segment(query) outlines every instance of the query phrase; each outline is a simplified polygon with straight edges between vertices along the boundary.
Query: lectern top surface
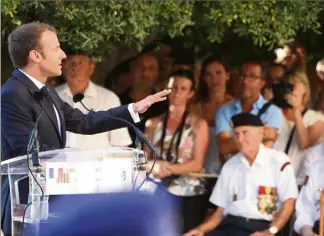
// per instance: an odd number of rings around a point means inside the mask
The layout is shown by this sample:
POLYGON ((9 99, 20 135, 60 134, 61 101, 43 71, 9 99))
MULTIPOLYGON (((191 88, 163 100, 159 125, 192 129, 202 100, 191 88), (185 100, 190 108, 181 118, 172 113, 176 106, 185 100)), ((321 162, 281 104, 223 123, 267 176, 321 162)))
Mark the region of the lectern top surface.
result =
MULTIPOLYGON (((122 147, 108 147, 110 148, 92 149, 78 149, 68 148, 49 151, 41 152, 39 154, 40 162, 42 166, 45 166, 47 162, 99 162, 107 160, 113 158, 127 158, 131 159, 135 157, 141 150, 137 149, 122 147)), ((28 157, 25 155, 17 157, 1 162, 1 174, 6 174, 11 171, 8 170, 15 168, 15 171, 21 172, 23 171, 18 169, 23 169, 27 168, 27 163, 26 159, 28 157)))

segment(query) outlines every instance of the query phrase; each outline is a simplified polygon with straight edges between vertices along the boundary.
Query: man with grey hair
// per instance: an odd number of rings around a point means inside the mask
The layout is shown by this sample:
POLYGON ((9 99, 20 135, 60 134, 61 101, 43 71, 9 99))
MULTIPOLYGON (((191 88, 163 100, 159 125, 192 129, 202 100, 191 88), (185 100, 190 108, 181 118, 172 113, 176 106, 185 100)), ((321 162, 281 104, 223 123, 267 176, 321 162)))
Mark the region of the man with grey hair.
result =
MULTIPOLYGON (((80 110, 85 114, 89 113, 79 102, 74 104, 73 96, 80 93, 84 95, 82 102, 86 105, 88 109, 92 109, 95 111, 105 110, 109 108, 117 107, 121 105, 119 98, 115 93, 98 85, 90 80, 95 68, 95 63, 91 58, 91 57, 85 54, 70 54, 63 62, 62 70, 66 81, 67 82, 55 88, 56 91, 62 100, 67 103, 72 107, 80 110)), ((87 148, 98 148, 114 146, 127 146, 132 144, 127 128, 122 128, 120 129, 114 130, 107 132, 91 135, 76 134, 71 132, 67 132, 67 140, 66 144, 68 147, 87 148)))
POLYGON ((250 113, 241 113, 233 116, 231 120, 234 128, 234 137, 238 147, 239 152, 226 162, 211 196, 209 201, 218 207, 211 216, 203 223, 196 228, 188 232, 185 236, 201 236, 205 234, 207 236, 268 236, 277 234, 279 230, 283 228, 293 213, 294 209, 295 200, 298 194, 295 176, 289 161, 289 157, 284 153, 265 147, 262 143, 264 129, 262 121, 256 116, 250 113))

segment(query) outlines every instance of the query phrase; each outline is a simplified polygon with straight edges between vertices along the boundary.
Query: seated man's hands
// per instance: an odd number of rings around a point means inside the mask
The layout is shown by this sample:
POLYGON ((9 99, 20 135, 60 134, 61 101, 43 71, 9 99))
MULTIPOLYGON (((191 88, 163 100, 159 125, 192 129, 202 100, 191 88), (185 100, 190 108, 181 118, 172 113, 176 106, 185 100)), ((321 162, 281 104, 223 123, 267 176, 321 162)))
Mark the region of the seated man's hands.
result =
POLYGON ((264 135, 263 137, 264 141, 271 141, 275 142, 278 136, 278 129, 274 127, 269 127, 266 125, 265 124, 264 131, 264 135))
POLYGON ((263 95, 266 100, 271 101, 269 100, 273 99, 274 95, 273 94, 272 88, 265 88, 264 93, 263 95))
POLYGON ((274 127, 269 127, 268 128, 267 123, 265 123, 264 128, 264 132, 263 139, 262 141, 265 146, 269 148, 272 148, 274 144, 278 137, 278 129, 274 127))
POLYGON ((169 88, 168 90, 164 90, 162 91, 149 96, 140 101, 133 104, 133 109, 135 113, 143 113, 153 104, 158 102, 163 101, 167 99, 167 95, 170 94, 171 90, 169 88))
POLYGON ((252 234, 249 236, 273 236, 273 234, 271 234, 269 230, 265 230, 263 231, 259 231, 252 234))
POLYGON ((303 226, 300 231, 300 235, 303 236, 319 236, 313 232, 312 227, 308 226, 303 226))
POLYGON ((202 236, 205 234, 197 229, 192 229, 194 230, 191 230, 183 235, 184 236, 202 236))

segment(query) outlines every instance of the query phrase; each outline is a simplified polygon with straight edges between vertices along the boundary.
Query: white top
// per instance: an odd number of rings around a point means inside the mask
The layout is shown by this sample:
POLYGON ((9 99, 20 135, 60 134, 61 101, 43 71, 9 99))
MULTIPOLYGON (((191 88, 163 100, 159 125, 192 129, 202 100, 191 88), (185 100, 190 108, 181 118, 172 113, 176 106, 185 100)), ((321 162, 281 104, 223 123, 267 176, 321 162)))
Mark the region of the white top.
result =
MULTIPOLYGON (((305 172, 308 172, 303 168, 304 164, 303 163, 306 155, 309 150, 301 150, 298 145, 296 130, 293 135, 292 141, 287 155, 291 158, 292 165, 294 169, 295 174, 298 179, 303 179, 305 176, 305 172)), ((278 145, 278 150, 284 152, 287 143, 289 139, 290 133, 294 126, 294 122, 284 119, 282 123, 282 127, 277 141, 278 145)), ((312 125, 317 121, 324 121, 324 115, 320 112, 314 110, 308 109, 306 113, 304 114, 303 119, 303 123, 306 128, 312 125)), ((323 140, 324 134, 323 135, 319 141, 323 140)))
POLYGON ((305 154, 305 159, 303 163, 303 168, 302 166, 303 173, 302 171, 303 176, 309 176, 311 166, 316 162, 320 160, 324 160, 324 142, 321 142, 321 143, 308 149, 306 153, 305 154))
MULTIPOLYGON (((44 84, 43 84, 38 80, 21 70, 19 68, 18 70, 20 71, 25 75, 35 84, 38 89, 40 89, 46 85, 44 84)), ((61 129, 61 123, 59 115, 57 110, 54 104, 52 104, 53 106, 57 121, 58 125, 58 128, 60 136, 62 136, 61 129)))
POLYGON ((275 213, 279 211, 282 203, 290 198, 297 198, 298 194, 298 190, 292 166, 289 163, 289 157, 283 153, 266 147, 260 144, 259 152, 251 167, 246 159, 240 152, 227 161, 223 167, 219 178, 210 198, 210 202, 225 209, 224 214, 229 214, 248 218, 272 221, 275 213))
MULTIPOLYGON (((115 146, 126 146, 131 144, 132 142, 128 132, 127 128, 120 128, 122 129, 113 130, 108 132, 91 135, 86 135, 76 134, 71 132, 67 132, 67 140, 66 145, 67 147, 86 148, 97 148, 115 146)), ((116 94, 109 90, 95 84, 90 81, 88 86, 84 93, 84 98, 82 101, 86 107, 95 111, 101 111, 120 106, 121 104, 119 99, 116 94)), ((73 96, 67 84, 66 83, 55 88, 57 92, 61 99, 70 105, 71 107, 76 108, 83 112, 85 115, 88 111, 79 103, 73 103, 73 96)))
POLYGON ((320 197, 320 192, 324 187, 324 158, 313 163, 311 167, 309 178, 306 185, 301 189, 300 194, 297 200, 296 205, 296 214, 297 218, 294 227, 295 231, 299 234, 301 228, 306 225, 313 227, 315 221, 319 219, 320 213, 319 209, 320 209, 319 201, 320 197))

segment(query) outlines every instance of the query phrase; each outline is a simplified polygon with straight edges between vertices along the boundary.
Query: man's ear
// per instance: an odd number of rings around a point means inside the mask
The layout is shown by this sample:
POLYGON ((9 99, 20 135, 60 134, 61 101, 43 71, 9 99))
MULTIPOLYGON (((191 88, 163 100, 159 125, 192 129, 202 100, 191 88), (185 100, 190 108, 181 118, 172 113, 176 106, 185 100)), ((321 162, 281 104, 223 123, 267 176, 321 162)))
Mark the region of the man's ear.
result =
POLYGON ((261 80, 260 83, 260 89, 261 91, 264 87, 266 83, 266 81, 265 80, 261 80))
POLYGON ((95 70, 95 62, 91 60, 89 70, 89 74, 91 77, 94 72, 95 70))
POLYGON ((31 50, 29 53, 29 60, 30 60, 36 63, 40 63, 41 58, 42 58, 41 54, 37 51, 35 50, 31 50))

